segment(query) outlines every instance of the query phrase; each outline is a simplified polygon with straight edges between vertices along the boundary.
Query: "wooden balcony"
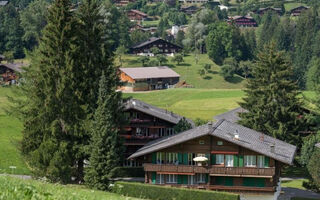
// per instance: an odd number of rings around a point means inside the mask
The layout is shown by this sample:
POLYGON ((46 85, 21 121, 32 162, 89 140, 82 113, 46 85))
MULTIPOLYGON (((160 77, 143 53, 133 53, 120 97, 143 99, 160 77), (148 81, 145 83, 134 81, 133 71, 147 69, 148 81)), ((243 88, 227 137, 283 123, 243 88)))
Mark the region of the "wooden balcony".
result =
POLYGON ((192 174, 199 173, 207 173, 211 175, 212 176, 223 176, 244 177, 257 177, 272 178, 275 174, 275 169, 274 167, 268 168, 262 168, 240 167, 232 167, 208 166, 194 166, 186 165, 158 164, 151 164, 147 163, 145 164, 144 165, 144 170, 146 171, 162 173, 175 173, 179 174, 188 173, 192 174))

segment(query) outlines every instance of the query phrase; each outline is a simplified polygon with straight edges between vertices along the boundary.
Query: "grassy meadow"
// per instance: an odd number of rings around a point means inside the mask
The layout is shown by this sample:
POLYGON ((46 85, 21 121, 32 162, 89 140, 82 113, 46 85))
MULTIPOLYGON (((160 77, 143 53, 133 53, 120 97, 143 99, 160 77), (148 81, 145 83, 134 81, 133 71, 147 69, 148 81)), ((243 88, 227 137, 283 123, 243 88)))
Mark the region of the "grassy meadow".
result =
MULTIPOLYGON (((246 81, 241 77, 235 74, 234 78, 229 81, 224 80, 224 79, 219 73, 220 67, 213 63, 209 58, 207 54, 203 54, 199 55, 199 61, 197 64, 193 53, 184 57, 184 62, 179 64, 174 63, 171 61, 173 57, 167 57, 168 63, 163 65, 168 66, 179 74, 181 75, 180 80, 186 80, 187 83, 192 85, 194 88, 205 89, 239 89, 243 88, 246 81), (202 77, 199 75, 198 71, 203 68, 205 64, 211 64, 211 69, 207 74, 202 77)), ((138 61, 139 56, 131 55, 126 55, 123 59, 122 67, 141 67, 142 63, 138 61)), ((120 65, 119 64, 118 60, 116 60, 116 64, 120 65)), ((155 60, 155 58, 151 58, 151 60, 155 60)))
POLYGON ((66 200, 98 200, 140 200, 136 198, 124 197, 117 194, 106 192, 88 189, 83 186, 75 185, 66 185, 52 184, 44 182, 33 180, 25 180, 4 176, 0 176, 0 199, 13 200, 25 200, 36 199, 59 200, 63 199, 66 200))

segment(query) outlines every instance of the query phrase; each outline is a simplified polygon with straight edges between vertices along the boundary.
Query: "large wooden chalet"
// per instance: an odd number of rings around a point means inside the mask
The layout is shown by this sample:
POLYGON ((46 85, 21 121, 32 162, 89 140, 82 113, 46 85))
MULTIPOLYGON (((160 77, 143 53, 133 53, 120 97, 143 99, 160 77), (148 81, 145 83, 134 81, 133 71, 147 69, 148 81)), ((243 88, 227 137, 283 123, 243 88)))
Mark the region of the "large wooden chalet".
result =
POLYGON ((213 124, 209 123, 178 134, 162 138, 147 144, 128 158, 144 163, 145 177, 145 182, 150 184, 165 185, 188 188, 193 188, 213 190, 255 192, 274 192, 278 184, 282 166, 292 164, 296 151, 296 147, 274 138, 232 122, 222 119, 213 124))
POLYGON ((309 7, 304 6, 300 6, 295 8, 294 8, 291 10, 290 11, 291 16, 300 16, 302 12, 303 12, 309 9, 309 7))
POLYGON ((125 84, 121 89, 125 91, 142 91, 153 90, 166 89, 172 87, 179 82, 180 75, 168 67, 166 66, 161 66, 157 67, 148 67, 126 68, 120 68, 120 80, 125 84))
POLYGON ((148 15, 138 10, 132 10, 134 9, 130 10, 127 13, 128 18, 132 21, 141 21, 145 20, 148 16, 148 15))
POLYGON ((154 37, 152 37, 148 39, 148 40, 138 44, 130 48, 130 52, 133 54, 148 56, 152 56, 154 55, 152 51, 150 50, 154 47, 157 47, 160 51, 159 53, 161 54, 172 55, 182 50, 182 47, 167 41, 160 38, 154 37))
MULTIPOLYGON (((129 123, 121 134, 122 137, 125 138, 125 143, 124 143, 126 147, 125 158, 127 158, 134 153, 139 149, 149 142, 160 138, 170 136, 175 134, 174 127, 183 117, 168 111, 148 104, 142 101, 134 99, 128 100, 125 105, 125 113, 129 122, 129 123)), ((124 162, 124 166, 129 166, 133 167, 140 166, 143 164, 134 160, 127 160, 124 162)), ((193 126, 195 125, 190 119, 185 119, 193 126)))
POLYGON ((248 16, 235 16, 233 17, 229 17, 228 22, 230 24, 234 24, 239 27, 257 27, 258 25, 257 23, 252 17, 248 16))
POLYGON ((280 16, 282 13, 282 9, 280 8, 276 8, 269 7, 265 8, 260 8, 253 13, 260 15, 261 16, 262 16, 268 12, 271 12, 276 14, 280 16))

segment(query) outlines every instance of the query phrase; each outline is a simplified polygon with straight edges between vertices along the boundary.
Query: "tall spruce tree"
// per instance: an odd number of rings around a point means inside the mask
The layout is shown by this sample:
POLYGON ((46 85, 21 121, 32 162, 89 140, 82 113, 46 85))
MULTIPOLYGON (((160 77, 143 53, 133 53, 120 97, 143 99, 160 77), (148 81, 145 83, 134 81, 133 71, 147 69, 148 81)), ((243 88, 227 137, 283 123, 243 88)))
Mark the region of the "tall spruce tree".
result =
POLYGON ((297 85, 292 79, 293 71, 291 65, 286 58, 284 52, 279 52, 277 51, 274 43, 265 46, 263 50, 258 55, 257 62, 252 71, 253 78, 249 79, 245 90, 246 96, 240 105, 249 112, 245 113, 242 113, 240 123, 245 126, 291 143, 299 142, 299 131, 302 127, 302 120, 300 116, 304 113, 301 108, 302 103, 298 96, 300 93, 297 85))
POLYGON ((43 32, 43 36, 40 41, 40 45, 32 59, 30 69, 25 73, 26 81, 23 89, 27 98, 22 107, 24 127, 23 131, 22 152, 29 158, 31 166, 39 176, 47 176, 51 181, 69 182, 71 179, 72 168, 76 165, 73 146, 77 143, 77 137, 82 134, 83 130, 82 122, 85 118, 85 113, 80 103, 77 86, 78 82, 77 78, 81 72, 74 61, 76 57, 77 48, 75 34, 76 21, 71 10, 71 4, 69 0, 56 0, 49 9, 48 23, 43 32))
POLYGON ((123 114, 122 116, 123 109, 120 92, 116 92, 117 81, 115 68, 110 67, 110 71, 106 74, 102 75, 99 86, 99 90, 98 107, 95 113, 92 126, 91 153, 89 161, 89 166, 85 175, 85 180, 87 185, 93 188, 104 190, 108 189, 110 178, 114 175, 114 171, 120 163, 124 149, 119 134, 120 129, 123 119, 123 114))

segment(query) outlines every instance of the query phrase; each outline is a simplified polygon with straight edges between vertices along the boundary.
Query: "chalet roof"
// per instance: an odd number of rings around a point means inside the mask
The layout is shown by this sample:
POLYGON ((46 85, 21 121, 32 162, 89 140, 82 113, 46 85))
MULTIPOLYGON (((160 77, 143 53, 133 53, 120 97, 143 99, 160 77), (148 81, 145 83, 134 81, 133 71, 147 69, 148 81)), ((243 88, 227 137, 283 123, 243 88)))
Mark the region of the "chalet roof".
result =
POLYGON ((5 58, 5 56, 0 54, 0 59, 4 60, 5 58))
POLYGON ((3 6, 7 5, 9 1, 0 1, 0 6, 3 6))
POLYGON ((23 71, 22 66, 23 68, 23 64, 21 63, 0 63, 0 66, 4 66, 12 70, 17 72, 21 72, 23 71))
POLYGON ((234 17, 229 17, 230 19, 235 20, 242 18, 253 19, 253 17, 249 16, 232 16, 234 17))
MULTIPOLYGON (((147 40, 132 47, 131 47, 132 49, 139 48, 140 48, 147 45, 157 41, 160 40, 161 40, 167 43, 171 43, 167 41, 160 38, 154 37, 152 37, 147 40)), ((180 48, 182 47, 177 46, 179 45, 171 44, 176 46, 180 48)))
POLYGON ((133 9, 131 10, 130 11, 142 16, 147 17, 147 14, 142 12, 138 10, 133 9))
POLYGON ((237 108, 236 108, 227 112, 223 113, 219 115, 217 115, 213 118, 216 120, 220 120, 224 119, 233 123, 235 123, 240 120, 239 113, 247 112, 248 111, 240 107, 239 107, 237 108))
POLYGON ((319 148, 320 148, 320 143, 317 143, 315 146, 319 148))
MULTIPOLYGON (((125 103, 125 110, 133 109, 150 115, 172 123, 175 124, 177 124, 183 117, 174 113, 168 111, 151 105, 139 100, 135 99, 131 99, 125 103)), ((194 127, 194 123, 192 120, 185 118, 192 126, 193 127, 194 127)))
POLYGON ((296 7, 290 10, 290 12, 294 11, 298 9, 309 9, 310 7, 305 6, 301 5, 301 6, 296 7))
POLYGON ((167 66, 160 66, 158 67, 145 67, 127 68, 119 68, 119 70, 123 72, 129 76, 134 79, 139 79, 158 78, 168 78, 179 77, 181 76, 167 66))
POLYGON ((171 136, 166 137, 150 142, 129 157, 128 159, 134 158, 155 152, 159 151, 178 144, 203 136, 207 135, 214 136, 245 148, 256 152, 261 154, 272 158, 286 164, 292 164, 296 151, 296 146, 287 143, 277 139, 240 125, 223 119, 219 121, 212 125, 206 124, 184 132, 171 136), (234 139, 234 133, 237 133, 239 135, 239 139, 234 139), (271 145, 274 146, 274 151, 271 151, 271 145))

